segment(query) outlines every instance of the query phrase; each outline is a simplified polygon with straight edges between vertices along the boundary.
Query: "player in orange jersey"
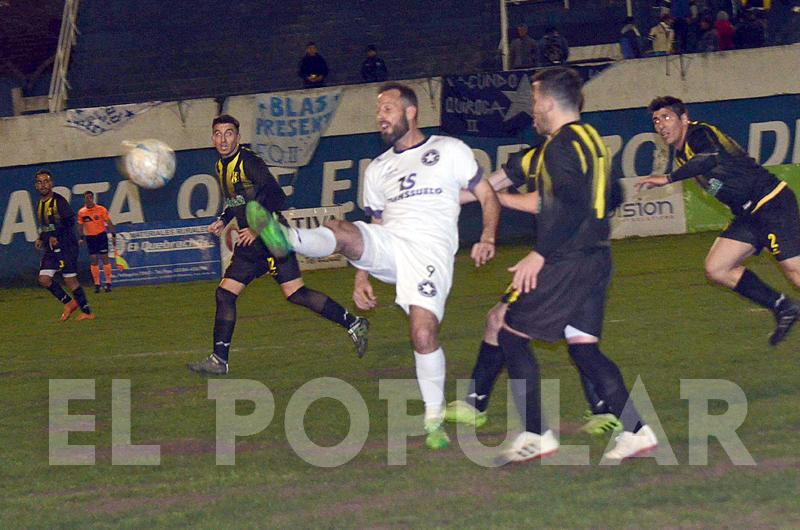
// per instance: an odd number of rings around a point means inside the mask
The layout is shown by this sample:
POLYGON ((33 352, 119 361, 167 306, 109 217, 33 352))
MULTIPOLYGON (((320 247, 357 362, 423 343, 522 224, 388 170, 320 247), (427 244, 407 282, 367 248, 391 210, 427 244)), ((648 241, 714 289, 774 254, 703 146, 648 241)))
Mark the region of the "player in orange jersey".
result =
POLYGON ((91 272, 94 284, 94 292, 99 293, 101 284, 100 279, 100 271, 98 261, 98 255, 102 258, 105 281, 105 292, 111 292, 112 274, 108 254, 108 232, 115 233, 115 228, 109 216, 107 209, 94 201, 94 194, 91 190, 83 193, 85 204, 78 212, 78 222, 80 229, 81 239, 86 242, 87 247, 91 262, 91 272))

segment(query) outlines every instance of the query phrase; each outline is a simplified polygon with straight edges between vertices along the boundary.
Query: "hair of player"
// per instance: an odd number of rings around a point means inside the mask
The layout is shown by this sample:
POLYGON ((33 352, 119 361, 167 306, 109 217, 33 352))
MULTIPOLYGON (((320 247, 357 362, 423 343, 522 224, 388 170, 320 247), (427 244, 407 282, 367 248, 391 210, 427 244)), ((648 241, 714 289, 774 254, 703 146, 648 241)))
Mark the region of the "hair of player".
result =
POLYGON ((88 190, 83 193, 84 198, 87 194, 88 195, 93 198, 94 198, 94 192, 88 190))
POLYGON ((653 113, 664 108, 667 108, 673 111, 679 117, 685 114, 688 115, 688 111, 687 107, 683 101, 672 96, 660 96, 653 99, 648 106, 648 112, 652 114, 653 113))
POLYGON ((583 81, 578 73, 574 69, 566 67, 554 67, 541 70, 534 75, 531 82, 538 83, 538 89, 540 94, 554 98, 562 108, 579 112, 582 110, 584 101, 582 90, 583 81))
POLYGON ((212 122, 212 128, 219 124, 230 124, 234 126, 237 133, 239 132, 240 124, 238 120, 232 116, 227 114, 223 114, 216 117, 212 122))
POLYGON ((52 182, 53 178, 52 174, 49 170, 45 169, 41 169, 37 170, 34 176, 35 181, 37 177, 41 175, 46 175, 52 182))
POLYGON ((417 97, 413 89, 404 84, 393 82, 382 84, 378 91, 379 94, 392 90, 396 90, 400 92, 400 98, 406 108, 412 106, 418 109, 418 102, 417 97))

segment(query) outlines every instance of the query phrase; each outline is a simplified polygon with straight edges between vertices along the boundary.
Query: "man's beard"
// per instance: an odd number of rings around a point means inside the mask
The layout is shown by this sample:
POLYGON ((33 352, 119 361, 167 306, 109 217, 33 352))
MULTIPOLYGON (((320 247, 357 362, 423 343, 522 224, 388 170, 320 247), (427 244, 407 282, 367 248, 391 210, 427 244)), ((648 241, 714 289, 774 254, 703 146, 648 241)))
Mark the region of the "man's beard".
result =
POLYGON ((385 144, 389 145, 393 145, 409 131, 409 124, 406 117, 402 116, 401 120, 391 128, 391 132, 388 130, 381 131, 381 136, 385 144))

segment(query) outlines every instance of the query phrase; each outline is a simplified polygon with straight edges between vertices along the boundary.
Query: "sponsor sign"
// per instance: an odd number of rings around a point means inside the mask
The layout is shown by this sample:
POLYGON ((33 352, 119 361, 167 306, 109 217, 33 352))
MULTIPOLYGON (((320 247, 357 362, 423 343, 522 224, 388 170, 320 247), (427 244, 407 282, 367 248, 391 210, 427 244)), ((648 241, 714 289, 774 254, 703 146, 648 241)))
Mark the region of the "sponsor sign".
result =
MULTIPOLYGON (((290 226, 300 228, 315 228, 321 226, 327 221, 334 219, 344 219, 344 212, 342 207, 338 206, 324 207, 298 209, 292 209, 281 212, 290 226)), ((339 254, 334 254, 330 256, 319 258, 311 258, 301 255, 297 255, 298 260, 301 270, 311 270, 343 267, 347 266, 347 260, 339 254)))
POLYGON ((625 199, 622 205, 612 213, 611 222, 611 238, 616 239, 634 236, 647 236, 671 234, 681 234, 686 232, 686 221, 681 182, 668 186, 635 192, 634 185, 639 178, 620 179, 625 199))
POLYGON ((114 275, 114 284, 133 285, 188 281, 207 279, 215 279, 219 278, 220 260, 219 247, 215 237, 207 231, 207 223, 194 221, 188 222, 177 222, 133 224, 117 227, 116 244, 117 253, 116 258, 118 271, 114 275))

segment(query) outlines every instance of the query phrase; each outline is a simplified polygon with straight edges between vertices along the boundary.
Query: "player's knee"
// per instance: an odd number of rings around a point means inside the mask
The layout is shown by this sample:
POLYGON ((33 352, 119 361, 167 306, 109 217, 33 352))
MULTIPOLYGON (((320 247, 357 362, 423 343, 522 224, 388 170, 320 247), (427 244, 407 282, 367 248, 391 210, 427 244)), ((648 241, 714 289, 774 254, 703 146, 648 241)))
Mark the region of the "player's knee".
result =
POLYGON ((705 275, 708 280, 713 283, 723 285, 727 285, 730 272, 728 268, 711 262, 705 262, 705 275))
POLYGON ((504 317, 503 306, 497 306, 488 312, 486 318, 484 334, 484 339, 489 340, 493 343, 496 343, 498 334, 503 325, 504 317))
POLYGON ((38 276, 38 282, 40 286, 46 289, 50 287, 51 286, 53 281, 51 277, 43 275, 39 275, 41 276, 38 276))
POLYGON ((427 327, 420 327, 416 329, 412 329, 411 334, 411 340, 415 351, 421 353, 429 353, 439 348, 438 337, 435 329, 431 329, 427 327))
POLYGON ((569 354, 582 374, 585 374, 590 380, 599 390, 601 395, 608 396, 622 389, 624 385, 622 375, 616 364, 603 354, 596 343, 589 343, 585 344, 570 344, 568 347, 569 354))
POLYGON ((237 296, 236 294, 221 287, 217 287, 215 294, 215 298, 217 305, 227 305, 236 303, 237 296))

